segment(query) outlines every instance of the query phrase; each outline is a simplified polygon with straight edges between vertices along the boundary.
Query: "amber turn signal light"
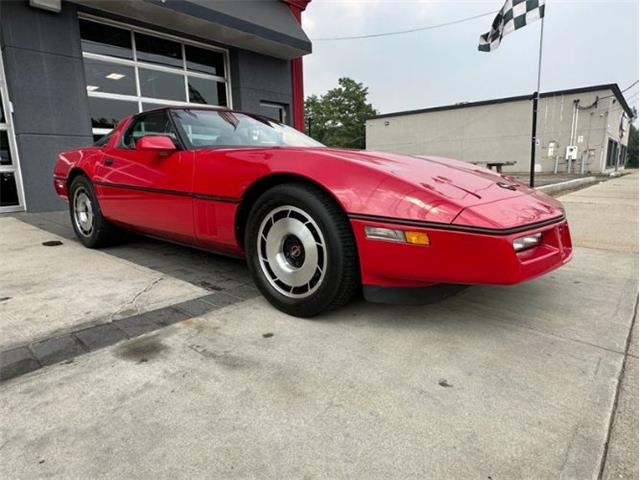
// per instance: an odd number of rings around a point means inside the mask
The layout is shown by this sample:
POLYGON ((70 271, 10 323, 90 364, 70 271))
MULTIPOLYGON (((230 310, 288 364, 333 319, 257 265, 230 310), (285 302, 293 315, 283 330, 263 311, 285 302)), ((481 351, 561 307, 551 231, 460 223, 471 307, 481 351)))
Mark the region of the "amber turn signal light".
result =
POLYGON ((414 231, 407 231, 378 227, 366 226, 365 231, 366 237, 370 239, 391 241, 416 245, 430 245, 430 240, 428 234, 424 232, 414 231))
POLYGON ((418 245, 430 245, 430 240, 428 234, 423 232, 413 231, 404 231, 404 234, 406 242, 411 244, 418 245))

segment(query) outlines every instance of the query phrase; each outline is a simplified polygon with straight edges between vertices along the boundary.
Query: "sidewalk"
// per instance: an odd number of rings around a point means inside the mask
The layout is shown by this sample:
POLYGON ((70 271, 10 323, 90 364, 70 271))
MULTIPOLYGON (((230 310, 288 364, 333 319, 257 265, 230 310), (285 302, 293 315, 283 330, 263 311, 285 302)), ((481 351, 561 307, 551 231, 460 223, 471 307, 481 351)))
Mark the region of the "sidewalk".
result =
MULTIPOLYGON (((11 262, 0 264, 0 275, 19 273, 23 287, 12 285, 12 298, 0 303, 0 329, 9 310, 19 322, 20 309, 10 305, 19 295, 25 309, 31 297, 48 303, 51 312, 67 312, 68 329, 111 313, 108 302, 88 316, 79 308, 84 290, 123 288, 125 301, 140 291, 127 286, 129 277, 140 276, 140 289, 161 274, 173 288, 154 309, 143 294, 135 312, 154 322, 157 309, 174 309, 186 291, 206 295, 228 294, 232 303, 196 310, 169 325, 158 321, 149 334, 99 347, 0 384, 0 476, 4 478, 236 478, 491 479, 512 478, 540 479, 637 478, 637 323, 628 342, 638 294, 637 173, 559 198, 565 203, 576 247, 572 263, 534 281, 511 287, 473 287, 438 304, 421 307, 379 306, 358 301, 315 320, 294 319, 270 307, 262 297, 243 296, 247 273, 242 263, 174 246, 146 240, 101 251, 84 250, 71 238, 65 215, 20 216, 25 223, 0 218, 0 228, 14 236, 3 248, 11 251, 11 262), (58 282, 48 282, 42 264, 56 265, 58 282), (100 278, 98 282, 84 282, 77 262, 100 278), (68 281, 74 287, 60 295, 66 272, 77 272, 68 281), (63 240, 64 246, 42 247, 42 240, 63 240), (20 265, 33 259, 32 267, 20 272, 20 265)), ((36 308, 31 322, 40 341, 53 331, 37 322, 36 308)), ((5 330, 10 335, 29 337, 17 324, 5 330)))
MULTIPOLYGON (((589 188, 572 193, 561 198, 566 208, 571 224, 574 244, 578 246, 622 252, 638 253, 638 171, 629 175, 622 176, 589 188)), ((603 470, 603 479, 617 479, 638 478, 638 324, 636 311, 636 318, 625 355, 624 374, 621 378, 616 406, 616 410, 612 414, 612 427, 609 437, 606 461, 603 470)))

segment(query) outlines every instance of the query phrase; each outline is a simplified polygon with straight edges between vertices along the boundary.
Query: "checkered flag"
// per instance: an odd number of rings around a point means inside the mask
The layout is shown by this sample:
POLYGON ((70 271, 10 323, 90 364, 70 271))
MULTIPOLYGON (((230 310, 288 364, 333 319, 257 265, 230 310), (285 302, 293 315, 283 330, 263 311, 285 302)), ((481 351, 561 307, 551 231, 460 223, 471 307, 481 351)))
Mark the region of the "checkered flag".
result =
POLYGON ((544 0, 507 0, 502 8, 495 18, 490 31, 480 36, 480 41, 478 46, 478 50, 488 52, 497 49, 500 44, 503 37, 508 34, 531 23, 543 18, 545 9, 544 0))

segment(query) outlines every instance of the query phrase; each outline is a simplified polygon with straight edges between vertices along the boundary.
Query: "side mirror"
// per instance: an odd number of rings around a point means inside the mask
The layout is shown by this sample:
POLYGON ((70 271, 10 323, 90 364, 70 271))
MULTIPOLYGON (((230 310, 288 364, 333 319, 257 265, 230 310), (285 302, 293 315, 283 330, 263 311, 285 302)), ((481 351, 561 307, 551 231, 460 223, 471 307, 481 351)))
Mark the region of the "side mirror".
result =
POLYGON ((137 140, 136 145, 136 149, 141 150, 152 150, 160 152, 170 152, 176 150, 176 147, 173 141, 169 136, 159 135, 147 135, 137 140))

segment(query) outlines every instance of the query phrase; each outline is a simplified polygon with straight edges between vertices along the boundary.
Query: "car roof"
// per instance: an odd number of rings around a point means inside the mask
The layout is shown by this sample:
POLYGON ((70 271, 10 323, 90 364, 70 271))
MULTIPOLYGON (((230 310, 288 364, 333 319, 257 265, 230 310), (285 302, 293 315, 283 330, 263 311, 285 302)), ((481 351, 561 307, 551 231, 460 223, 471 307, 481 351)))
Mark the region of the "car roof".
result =
POLYGON ((136 118, 141 115, 156 112, 175 110, 197 110, 220 111, 243 114, 253 117, 257 117, 265 119, 278 124, 287 125, 273 118, 251 112, 231 109, 225 106, 219 106, 200 104, 184 104, 182 105, 168 105, 143 111, 131 116, 132 119, 136 118))
POLYGON ((135 116, 148 113, 168 110, 199 109, 197 110, 234 111, 225 106, 219 106, 200 104, 184 104, 182 105, 170 105, 162 106, 137 113, 135 116))

